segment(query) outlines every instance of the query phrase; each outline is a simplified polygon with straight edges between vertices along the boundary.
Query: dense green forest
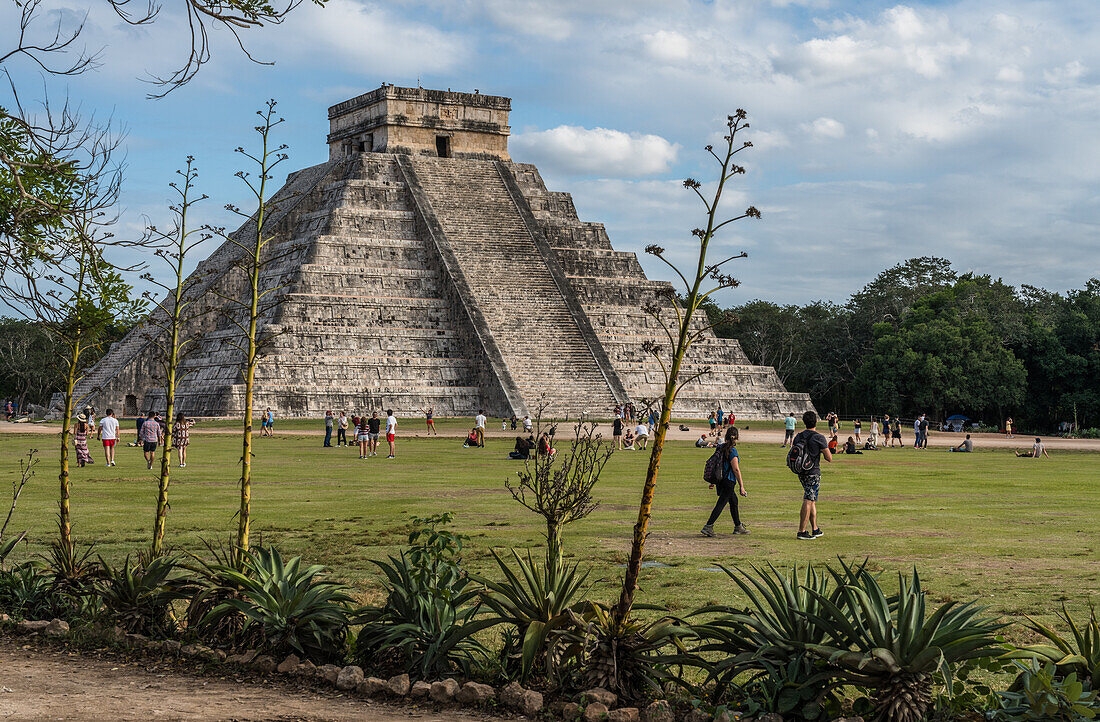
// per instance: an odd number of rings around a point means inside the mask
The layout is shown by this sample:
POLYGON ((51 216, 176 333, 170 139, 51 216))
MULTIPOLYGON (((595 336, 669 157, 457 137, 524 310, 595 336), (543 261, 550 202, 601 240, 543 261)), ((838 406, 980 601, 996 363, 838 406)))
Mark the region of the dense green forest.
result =
POLYGON ((753 363, 774 366, 789 390, 809 393, 820 411, 834 410, 843 415, 892 413, 910 417, 923 412, 938 420, 959 413, 993 426, 1012 416, 1022 429, 1049 430, 1074 419, 1080 428, 1100 426, 1100 279, 1091 279, 1084 288, 1061 294, 1026 285, 1016 288, 985 275, 957 273, 946 258, 914 258, 883 271, 842 305, 820 300, 800 307, 757 300, 727 309, 710 306, 708 312, 719 336, 737 338, 753 363))

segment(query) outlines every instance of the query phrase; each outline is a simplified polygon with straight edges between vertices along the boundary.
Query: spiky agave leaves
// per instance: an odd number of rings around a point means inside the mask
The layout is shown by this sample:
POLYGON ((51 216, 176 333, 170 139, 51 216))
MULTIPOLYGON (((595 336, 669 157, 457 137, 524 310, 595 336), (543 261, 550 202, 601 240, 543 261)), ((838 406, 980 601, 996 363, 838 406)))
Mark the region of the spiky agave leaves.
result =
POLYGON ((803 645, 807 650, 823 659, 834 669, 837 680, 862 686, 871 690, 878 722, 918 722, 926 715, 931 699, 930 692, 932 677, 938 671, 949 677, 953 667, 962 661, 997 656, 1001 649, 995 634, 1006 626, 995 619, 981 616, 985 608, 971 604, 946 603, 929 615, 917 570, 909 578, 899 573, 899 591, 896 597, 888 598, 873 575, 863 569, 853 573, 846 567, 844 572, 831 570, 840 587, 841 594, 835 601, 811 590, 820 602, 821 612, 812 616, 829 634, 825 643, 803 645))
POLYGON ((1064 677, 1075 673, 1077 678, 1088 682, 1092 690, 1100 690, 1100 624, 1095 607, 1090 607, 1088 620, 1082 623, 1073 619, 1064 606, 1059 616, 1071 632, 1069 636, 1064 636, 1052 628, 1028 616, 1029 628, 1046 639, 1049 643, 1022 646, 1005 655, 1005 659, 1033 659, 1042 664, 1053 664, 1058 675, 1064 677))
POLYGON ((601 687, 615 693, 625 700, 640 700, 660 688, 662 682, 674 678, 668 668, 680 657, 666 656, 666 652, 674 649, 682 655, 685 651, 682 639, 694 635, 690 629, 669 617, 666 609, 647 605, 636 605, 634 609, 661 611, 664 615, 652 622, 644 622, 633 616, 619 623, 610 610, 597 603, 589 603, 583 617, 575 619, 576 629, 581 635, 580 643, 582 651, 584 684, 589 687, 601 687))

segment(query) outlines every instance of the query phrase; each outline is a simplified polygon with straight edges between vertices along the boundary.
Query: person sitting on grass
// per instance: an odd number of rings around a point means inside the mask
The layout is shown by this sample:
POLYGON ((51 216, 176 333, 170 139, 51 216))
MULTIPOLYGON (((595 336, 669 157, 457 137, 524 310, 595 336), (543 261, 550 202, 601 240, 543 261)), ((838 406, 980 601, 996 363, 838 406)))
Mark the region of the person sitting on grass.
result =
POLYGON ((477 429, 475 426, 470 432, 464 441, 463 448, 469 448, 473 447, 475 448, 479 446, 479 439, 477 429))
POLYGON ((1046 450, 1044 445, 1039 437, 1036 437, 1033 446, 1031 450, 1022 452, 1018 450, 1015 452, 1017 458, 1039 458, 1043 456, 1049 458, 1049 454, 1046 450))
POLYGON ((879 450, 875 443, 872 439, 868 438, 863 446, 863 450, 868 451, 879 450))
POLYGON ((967 434, 964 440, 959 445, 951 447, 947 450, 950 452, 956 452, 969 453, 973 451, 973 443, 971 439, 971 435, 967 434))
POLYGON ((837 434, 833 433, 830 438, 827 445, 830 452, 834 454, 838 453, 838 439, 837 434))
POLYGON ((862 451, 857 448, 856 443, 853 436, 849 436, 847 440, 844 445, 844 454, 850 455, 855 454, 862 454, 862 451))
POLYGON ((713 446, 713 444, 709 442, 707 433, 702 433, 700 437, 695 443, 696 448, 707 448, 713 446))
POLYGON ((535 448, 535 441, 533 435, 525 438, 517 435, 514 450, 508 454, 511 459, 520 460, 524 460, 529 459, 531 450, 535 448))
POLYGON ((538 443, 538 448, 537 452, 539 456, 544 456, 552 460, 556 454, 556 450, 552 444, 552 436, 547 432, 543 432, 540 437, 538 443))
POLYGON ((635 450, 634 444, 635 438, 633 430, 627 427, 623 440, 623 450, 635 450))

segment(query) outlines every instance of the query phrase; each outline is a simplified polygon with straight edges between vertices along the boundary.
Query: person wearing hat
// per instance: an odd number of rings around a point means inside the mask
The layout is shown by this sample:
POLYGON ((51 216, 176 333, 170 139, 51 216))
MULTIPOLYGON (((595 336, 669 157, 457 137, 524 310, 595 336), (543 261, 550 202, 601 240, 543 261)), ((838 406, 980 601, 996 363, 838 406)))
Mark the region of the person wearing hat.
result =
POLYGON ((89 427, 88 418, 85 414, 81 413, 76 417, 76 421, 73 432, 74 434, 74 442, 76 453, 76 459, 79 467, 94 464, 89 452, 87 443, 89 427))

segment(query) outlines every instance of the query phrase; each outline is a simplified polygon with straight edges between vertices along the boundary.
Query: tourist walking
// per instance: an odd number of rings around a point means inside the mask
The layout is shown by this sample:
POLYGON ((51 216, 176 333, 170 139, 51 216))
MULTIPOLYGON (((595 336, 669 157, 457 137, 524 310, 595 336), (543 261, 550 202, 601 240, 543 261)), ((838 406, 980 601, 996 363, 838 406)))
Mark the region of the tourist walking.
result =
POLYGON ((172 443, 175 447, 177 451, 179 468, 186 468, 186 463, 187 451, 189 444, 189 431, 195 422, 186 418, 182 412, 177 414, 175 422, 172 429, 172 443))
MULTIPOLYGON (((360 459, 366 459, 370 455, 370 426, 368 418, 365 413, 359 417, 359 422, 357 428, 357 440, 359 444, 360 452, 360 459)), ((375 416, 375 421, 377 421, 377 412, 374 412, 375 416)))
POLYGON ((261 423, 261 436, 265 436, 272 437, 275 423, 275 419, 274 414, 271 408, 266 408, 261 423))
POLYGON ((913 430, 914 428, 914 448, 919 450, 920 446, 921 436, 920 425, 921 417, 917 417, 914 421, 913 430))
POLYGON ((790 411, 784 421, 785 433, 782 447, 785 447, 792 442, 795 434, 796 422, 793 411, 790 411))
POLYGON ((105 415, 100 421, 98 427, 97 435, 103 446, 105 457, 105 465, 109 467, 115 466, 115 448, 118 440, 119 428, 119 421, 115 418, 113 409, 108 408, 105 415))
POLYGON ((15 413, 13 404, 10 400, 6 400, 4 406, 5 420, 9 422, 13 420, 15 413))
POLYGON ((479 410, 478 414, 475 418, 475 431, 477 438, 479 448, 484 448, 484 444, 487 418, 484 413, 484 410, 479 410))
POLYGON ((869 438, 870 443, 874 446, 878 444, 879 424, 876 418, 872 416, 871 427, 869 438))
POLYGON ((890 430, 891 432, 891 439, 890 446, 893 447, 895 443, 899 446, 903 447, 901 426, 899 417, 894 417, 890 430))
POLYGON ((717 424, 717 420, 715 412, 711 411, 708 417, 708 421, 711 433, 715 432, 717 424))
POLYGON ((803 415, 803 422, 806 428, 795 437, 787 457, 788 469, 797 474, 803 489, 803 501, 800 513, 799 529, 796 538, 800 540, 812 540, 822 536, 823 532, 818 524, 816 504, 818 499, 821 478, 820 459, 832 462, 832 454, 828 447, 828 443, 823 435, 816 431, 817 415, 812 411, 806 411, 803 415))
POLYGON ((708 479, 711 488, 716 490, 717 501, 706 523, 701 530, 701 534, 708 537, 714 537, 713 525, 728 504, 734 525, 734 534, 749 534, 748 528, 741 522, 737 496, 747 497, 741 472, 736 444, 738 439, 738 432, 735 426, 731 425, 725 434, 724 441, 714 452, 717 457, 714 464, 717 478, 708 479))
POLYGON ((920 420, 919 431, 920 429, 920 448, 927 449, 928 443, 928 439, 929 421, 926 415, 922 413, 920 420))
POLYGON ((434 406, 429 406, 424 412, 426 416, 427 435, 438 434, 434 421, 434 406))
POLYGON ((144 455, 147 462, 147 469, 151 469, 154 461, 155 453, 159 444, 163 439, 163 430, 160 421, 156 419, 155 415, 153 411, 149 411, 146 418, 141 427, 140 436, 143 448, 144 455))
POLYGON ((332 446, 331 442, 335 419, 332 409, 325 412, 325 437, 323 447, 327 448, 331 448, 332 446))
POLYGON ((342 445, 346 447, 348 445, 347 441, 348 419, 346 411, 341 411, 337 423, 337 445, 338 447, 342 445))
POLYGON ((76 417, 76 421, 73 429, 74 443, 76 454, 76 460, 79 467, 94 464, 89 452, 87 443, 88 439, 89 427, 87 416, 82 413, 76 417))
POLYGON ((393 414, 392 408, 386 411, 387 415, 386 426, 386 437, 389 448, 389 454, 388 459, 396 459, 396 440, 397 420, 393 414))
POLYGON ((723 426, 724 418, 724 413, 720 405, 718 405, 715 412, 716 416, 716 420, 717 426, 720 430, 723 426))

